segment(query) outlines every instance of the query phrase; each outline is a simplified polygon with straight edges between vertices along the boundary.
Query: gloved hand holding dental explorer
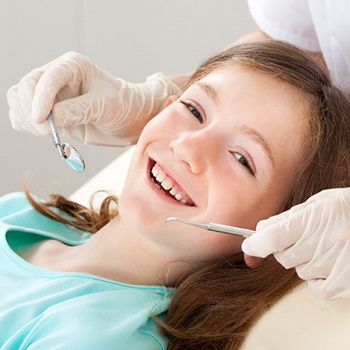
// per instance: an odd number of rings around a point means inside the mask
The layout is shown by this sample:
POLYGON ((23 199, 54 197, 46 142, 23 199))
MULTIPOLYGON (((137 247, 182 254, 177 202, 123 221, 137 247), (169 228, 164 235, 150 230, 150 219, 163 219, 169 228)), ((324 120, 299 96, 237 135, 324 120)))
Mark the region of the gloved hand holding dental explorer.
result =
MULTIPOLYGON (((308 287, 317 294, 330 299, 341 297, 350 297, 350 263, 350 188, 345 189, 333 189, 323 191, 313 196, 304 203, 298 205, 283 213, 259 222, 257 226, 257 232, 245 240, 242 245, 243 251, 249 255, 264 258, 272 254, 278 262, 286 268, 295 268, 299 276, 308 282, 308 287)), ((250 264, 257 263, 250 260, 250 264)), ((246 259, 248 264, 250 259, 246 259)))
MULTIPOLYGON (((87 143, 114 145, 126 145, 136 141, 140 132, 147 121, 161 110, 168 96, 179 93, 186 83, 189 74, 185 74, 168 77, 158 74, 151 76, 144 84, 132 84, 111 76, 103 71, 82 55, 76 54, 67 54, 43 67, 35 70, 22 79, 20 83, 9 90, 8 95, 11 122, 15 129, 41 134, 48 133, 47 126, 44 122, 51 109, 62 134, 87 143)), ((322 192, 306 202, 285 213, 263 222, 258 227, 259 232, 244 243, 243 249, 248 255, 265 256, 273 253, 277 260, 286 268, 295 267, 300 277, 308 281, 310 289, 329 298, 350 296, 350 198, 349 189, 339 189, 322 192)), ((350 42, 349 38, 350 26, 347 16, 350 11, 350 1, 321 0, 317 1, 297 0, 248 0, 251 13, 260 29, 238 41, 273 39, 285 40, 307 51, 326 65, 334 81, 343 88, 350 91, 350 42)), ((252 257, 248 261, 254 264, 252 257)))
POLYGON ((44 66, 34 70, 21 79, 20 83, 9 89, 7 97, 10 108, 9 114, 13 128, 22 131, 26 131, 38 135, 45 135, 49 133, 48 126, 45 122, 51 110, 55 118, 55 122, 62 134, 76 140, 90 144, 96 144, 125 146, 136 142, 145 124, 155 115, 162 110, 169 95, 175 95, 179 93, 180 89, 161 73, 157 73, 147 78, 146 82, 141 84, 130 83, 110 75, 94 64, 89 59, 82 55, 74 52, 69 52, 44 66))
MULTIPOLYGON (((258 224, 256 234, 244 241, 242 248, 244 252, 250 256, 244 256, 249 266, 259 266, 259 260, 251 257, 265 257, 271 254, 286 268, 295 268, 299 276, 308 282, 309 289, 326 298, 350 297, 350 188, 323 191, 313 196, 305 203, 299 205, 286 212, 269 219, 258 224)), ((350 1, 335 2, 331 0, 312 1, 300 0, 287 1, 271 0, 248 0, 250 11, 258 26, 266 36, 276 39, 287 41, 306 50, 317 59, 323 61, 335 82, 350 93, 350 42, 349 38, 350 24, 345 14, 350 13, 350 1)), ((350 161, 344 158, 344 162, 350 161)))

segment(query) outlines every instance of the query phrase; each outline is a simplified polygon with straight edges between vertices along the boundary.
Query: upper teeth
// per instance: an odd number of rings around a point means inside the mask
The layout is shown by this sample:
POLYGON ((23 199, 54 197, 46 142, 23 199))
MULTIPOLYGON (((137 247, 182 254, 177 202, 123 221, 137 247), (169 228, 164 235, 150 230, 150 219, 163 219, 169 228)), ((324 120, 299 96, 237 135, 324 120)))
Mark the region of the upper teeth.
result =
POLYGON ((156 179, 160 184, 163 189, 167 191, 170 190, 169 192, 176 200, 185 204, 191 204, 192 201, 190 199, 186 193, 176 184, 174 180, 167 175, 160 167, 158 164, 155 164, 152 169, 151 172, 156 179))

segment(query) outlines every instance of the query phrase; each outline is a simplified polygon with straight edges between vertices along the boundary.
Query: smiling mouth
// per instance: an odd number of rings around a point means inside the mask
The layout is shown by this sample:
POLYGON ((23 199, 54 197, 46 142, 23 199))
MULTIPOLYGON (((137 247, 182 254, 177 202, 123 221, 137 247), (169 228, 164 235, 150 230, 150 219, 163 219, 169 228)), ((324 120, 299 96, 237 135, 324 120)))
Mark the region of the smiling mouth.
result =
POLYGON ((150 173, 150 177, 152 181, 158 189, 164 193, 169 197, 174 200, 187 206, 191 206, 192 207, 196 205, 192 200, 178 184, 155 162, 153 162, 150 173))

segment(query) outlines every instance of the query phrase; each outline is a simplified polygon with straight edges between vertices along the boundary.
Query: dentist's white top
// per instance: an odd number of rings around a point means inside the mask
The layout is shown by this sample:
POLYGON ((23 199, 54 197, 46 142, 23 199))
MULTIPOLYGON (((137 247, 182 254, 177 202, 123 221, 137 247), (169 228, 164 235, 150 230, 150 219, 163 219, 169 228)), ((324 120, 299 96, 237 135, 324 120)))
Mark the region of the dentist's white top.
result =
POLYGON ((350 0, 248 0, 250 11, 252 16, 261 30, 274 39, 284 40, 304 49, 315 52, 322 52, 327 65, 335 82, 341 87, 347 89, 350 93, 350 0))

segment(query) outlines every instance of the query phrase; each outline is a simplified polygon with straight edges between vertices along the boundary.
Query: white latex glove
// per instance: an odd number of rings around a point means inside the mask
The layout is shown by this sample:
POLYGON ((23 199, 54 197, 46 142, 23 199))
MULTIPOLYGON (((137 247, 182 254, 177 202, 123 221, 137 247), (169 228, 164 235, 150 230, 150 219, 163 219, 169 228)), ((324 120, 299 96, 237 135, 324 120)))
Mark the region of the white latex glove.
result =
POLYGON ((9 115, 13 128, 22 131, 26 131, 38 135, 44 135, 49 133, 48 125, 45 121, 50 111, 52 110, 56 124, 62 134, 85 143, 121 146, 136 142, 145 124, 163 108, 168 96, 180 93, 179 88, 168 80, 163 74, 157 73, 149 77, 145 83, 138 84, 130 83, 112 76, 94 64, 83 55, 73 52, 69 52, 40 68, 35 69, 21 79, 18 85, 11 87, 7 94, 8 103, 10 107, 9 115))
POLYGON ((265 258, 272 253, 277 261, 286 268, 295 268, 300 277, 308 282, 308 287, 317 294, 329 299, 333 299, 341 297, 350 297, 350 188, 326 190, 314 195, 305 202, 292 208, 288 211, 258 223, 256 233, 245 240, 242 245, 243 252, 250 256, 265 258))

